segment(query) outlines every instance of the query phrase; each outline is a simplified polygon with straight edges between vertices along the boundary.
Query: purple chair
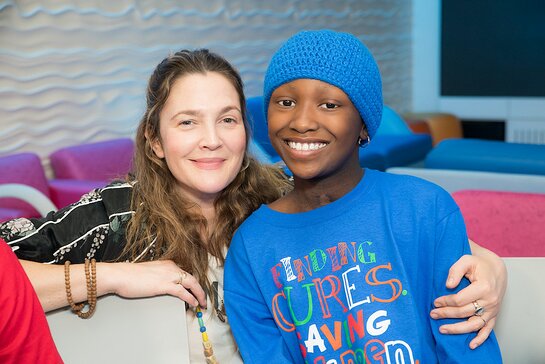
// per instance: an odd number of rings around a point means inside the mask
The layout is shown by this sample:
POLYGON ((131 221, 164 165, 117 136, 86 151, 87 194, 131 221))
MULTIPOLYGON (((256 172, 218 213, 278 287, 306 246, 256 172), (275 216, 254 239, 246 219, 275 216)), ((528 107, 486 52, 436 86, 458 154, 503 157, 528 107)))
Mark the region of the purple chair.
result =
POLYGON ((131 169, 134 150, 134 141, 129 138, 120 138, 106 141, 70 146, 58 150, 49 155, 55 178, 49 182, 51 198, 57 206, 62 207, 75 202, 84 194, 96 188, 102 187, 112 180, 118 178, 124 178, 131 169))
MULTIPOLYGON (((24 153, 16 154, 0 157, 0 169, 2 172, 0 175, 0 185, 16 184, 29 186, 37 190, 46 197, 50 197, 47 180, 39 156, 33 153, 24 153)), ((42 214, 38 211, 29 203, 19 198, 2 197, 0 200, 0 221, 4 221, 21 217, 40 217, 42 214)))

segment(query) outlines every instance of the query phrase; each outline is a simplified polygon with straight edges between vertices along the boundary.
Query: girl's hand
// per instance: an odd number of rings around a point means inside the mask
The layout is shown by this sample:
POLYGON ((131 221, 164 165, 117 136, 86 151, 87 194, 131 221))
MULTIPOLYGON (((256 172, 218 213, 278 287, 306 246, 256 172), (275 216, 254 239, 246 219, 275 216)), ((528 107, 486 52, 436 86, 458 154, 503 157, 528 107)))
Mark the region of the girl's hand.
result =
POLYGON ((205 292, 195 277, 179 268, 175 263, 169 260, 163 260, 159 261, 154 261, 138 263, 98 263, 104 266, 100 270, 103 274, 97 278, 97 285, 105 284, 107 292, 116 294, 123 297, 130 298, 134 298, 147 297, 166 294, 178 297, 190 305, 195 307, 199 305, 205 309, 207 305, 205 292))
POLYGON ((455 288, 464 276, 470 280, 471 284, 454 295, 448 295, 437 298, 434 302, 436 308, 431 311, 430 316, 435 319, 450 318, 464 318, 468 316, 468 320, 454 324, 448 324, 440 326, 440 332, 446 334, 457 334, 478 331, 477 335, 470 343, 470 348, 474 349, 480 345, 487 339, 495 325, 496 320, 507 285, 507 271, 504 263, 497 255, 483 248, 473 245, 476 255, 463 255, 450 269, 446 284, 447 288, 455 288), (475 316, 476 309, 474 302, 485 308, 483 316, 475 316))

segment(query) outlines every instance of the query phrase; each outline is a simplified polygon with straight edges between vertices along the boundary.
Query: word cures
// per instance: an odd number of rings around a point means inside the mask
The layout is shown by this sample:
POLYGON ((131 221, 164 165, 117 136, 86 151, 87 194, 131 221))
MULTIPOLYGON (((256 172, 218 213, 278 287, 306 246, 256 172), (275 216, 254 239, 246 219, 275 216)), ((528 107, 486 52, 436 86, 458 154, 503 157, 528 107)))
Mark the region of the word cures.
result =
POLYGON ((368 303, 376 302, 387 303, 392 302, 408 292, 403 290, 400 280, 393 278, 382 281, 377 278, 377 272, 381 270, 392 271, 391 263, 372 267, 365 275, 364 281, 354 276, 354 283, 350 280, 353 273, 361 273, 359 265, 351 268, 342 273, 343 285, 337 276, 333 275, 313 279, 312 283, 302 284, 294 300, 293 295, 294 287, 286 286, 272 298, 272 312, 277 325, 283 330, 289 332, 294 331, 295 327, 307 324, 314 315, 315 306, 319 305, 320 312, 322 320, 332 317, 330 303, 341 307, 333 307, 334 312, 340 308, 344 314, 355 307, 368 303), (288 320, 282 313, 282 309, 286 304, 292 320, 288 320), (371 287, 381 287, 380 291, 381 295, 369 292, 371 287), (294 309, 293 302, 297 302, 298 312, 304 314, 298 317, 294 309), (365 297, 355 300, 353 295, 360 290, 365 291, 357 297, 365 297), (341 298, 341 286, 344 287, 341 298), (280 304, 280 300, 286 301, 280 304), (362 281, 367 284, 362 285, 362 281), (306 305, 302 302, 306 301, 306 305))

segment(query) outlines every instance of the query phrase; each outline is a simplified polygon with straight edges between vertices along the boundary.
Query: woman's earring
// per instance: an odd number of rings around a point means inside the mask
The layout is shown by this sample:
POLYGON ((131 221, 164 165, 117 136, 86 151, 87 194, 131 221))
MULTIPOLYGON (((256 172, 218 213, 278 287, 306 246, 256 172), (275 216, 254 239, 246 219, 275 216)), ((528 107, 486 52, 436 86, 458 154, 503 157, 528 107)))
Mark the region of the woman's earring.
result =
POLYGON ((370 138, 368 134, 367 137, 365 141, 360 137, 358 139, 358 146, 361 148, 365 148, 370 142, 370 138))

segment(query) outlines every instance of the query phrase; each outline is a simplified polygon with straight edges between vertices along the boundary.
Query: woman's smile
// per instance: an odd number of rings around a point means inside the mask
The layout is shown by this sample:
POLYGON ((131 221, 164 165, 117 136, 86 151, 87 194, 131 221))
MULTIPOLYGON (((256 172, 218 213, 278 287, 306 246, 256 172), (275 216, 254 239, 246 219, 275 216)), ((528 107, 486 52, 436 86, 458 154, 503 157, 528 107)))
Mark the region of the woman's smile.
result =
POLYGON ((190 159, 190 160, 197 168, 205 170, 216 170, 222 167, 224 163, 227 160, 224 158, 200 158, 196 159, 190 159))

